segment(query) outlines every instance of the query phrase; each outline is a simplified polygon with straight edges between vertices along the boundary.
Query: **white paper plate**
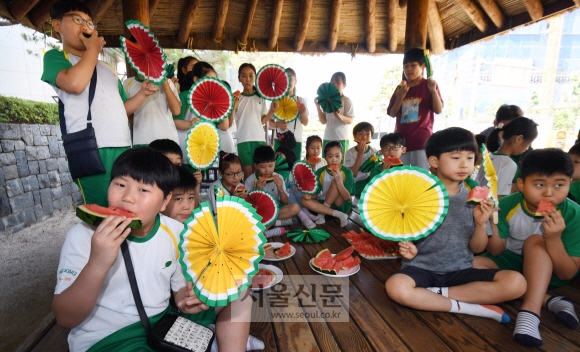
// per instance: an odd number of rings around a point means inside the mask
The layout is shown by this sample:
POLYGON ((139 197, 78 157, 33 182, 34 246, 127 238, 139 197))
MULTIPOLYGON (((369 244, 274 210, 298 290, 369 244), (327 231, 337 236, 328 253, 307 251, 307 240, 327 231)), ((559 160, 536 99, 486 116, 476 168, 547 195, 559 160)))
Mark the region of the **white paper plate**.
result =
MULTIPOLYGON (((312 264, 314 258, 310 260, 309 264, 312 270, 322 275, 330 277, 337 277, 339 278, 351 276, 357 273, 360 269, 360 264, 348 270, 340 270, 338 274, 336 275, 335 275, 324 273, 316 269, 312 264)), ((336 254, 332 254, 333 258, 336 254)))
MULTIPOLYGON (((291 244, 291 253, 289 256, 282 258, 267 258, 265 257, 261 260, 270 261, 282 261, 290 258, 296 253, 296 249, 291 244)), ((272 245, 272 248, 277 249, 283 246, 284 244, 285 243, 275 242, 269 242, 265 244, 268 245, 268 244, 272 245)))
POLYGON ((267 289, 275 285, 281 281, 283 277, 283 273, 282 272, 278 267, 271 265, 263 264, 259 264, 259 269, 265 269, 269 270, 274 273, 276 277, 275 278, 270 284, 262 288, 251 288, 252 291, 257 291, 267 289))

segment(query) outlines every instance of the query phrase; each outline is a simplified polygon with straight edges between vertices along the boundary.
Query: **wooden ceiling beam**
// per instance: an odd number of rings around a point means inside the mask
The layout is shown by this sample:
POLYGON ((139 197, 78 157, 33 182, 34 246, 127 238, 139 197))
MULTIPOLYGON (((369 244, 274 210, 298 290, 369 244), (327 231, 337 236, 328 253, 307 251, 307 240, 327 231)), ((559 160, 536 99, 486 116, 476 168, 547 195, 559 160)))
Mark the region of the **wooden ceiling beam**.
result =
POLYGON ((398 27, 396 14, 397 10, 398 0, 388 0, 387 17, 387 36, 388 34, 387 42, 387 46, 393 53, 396 49, 398 44, 398 32, 397 27, 398 27))
MULTIPOLYGON (((92 14, 93 23, 98 24, 103 17, 106 12, 115 1, 116 0, 94 0, 86 2, 86 6, 88 7, 92 14)), ((147 19, 147 23, 150 21, 147 19)), ((123 27, 125 27, 124 24, 123 22, 123 27)), ((123 8, 124 11, 124 5, 123 8)))
POLYGON ((19 20, 27 14, 40 0, 32 0, 28 1, 14 1, 10 4, 9 9, 14 19, 19 20))
POLYGON ((414 48, 426 48, 427 30, 427 25, 429 0, 408 0, 406 21, 405 44, 405 51, 414 48), (412 12, 408 10, 412 8, 412 12))
POLYGON ((497 28, 502 28, 505 23, 505 17, 495 0, 479 0, 479 3, 488 16, 497 28))
POLYGON ((523 0, 525 6, 529 14, 533 21, 537 21, 541 19, 542 18, 544 13, 544 9, 542 4, 540 0, 523 0))
POLYGON ((246 5, 246 11, 244 19, 242 24, 242 28, 238 38, 239 43, 243 46, 247 45, 247 41, 251 28, 253 20, 254 15, 258 4, 258 0, 247 0, 246 5))
POLYGON ((436 55, 442 55, 445 51, 445 41, 443 28, 439 11, 434 0, 429 0, 428 17, 428 32, 431 52, 436 55))
POLYGON ((328 46, 330 51, 334 51, 336 47, 338 40, 338 35, 340 24, 340 14, 342 7, 342 0, 332 0, 330 10, 330 20, 328 40, 328 46))
POLYGON ((407 2, 409 1, 405 0, 398 0, 399 4, 400 9, 401 8, 406 8, 407 6, 407 2))
POLYGON ((216 16, 212 33, 213 40, 217 42, 221 42, 226 21, 229 4, 229 0, 219 0, 217 5, 216 16))
POLYGON ((375 27, 376 15, 376 0, 365 0, 364 9, 364 22, 365 34, 366 38, 367 50, 372 54, 376 49, 376 31, 375 27))
POLYGON ((294 47, 295 51, 300 52, 302 49, 306 38, 306 34, 309 25, 311 14, 313 0, 302 0, 301 2, 300 9, 299 20, 297 29, 294 40, 294 47))
POLYGON ((157 6, 160 0, 149 0, 149 14, 150 20, 152 19, 153 15, 157 8, 157 6))
POLYGON ((272 13, 270 28, 268 43, 268 49, 272 49, 276 46, 278 39, 283 7, 284 0, 275 0, 274 3, 272 13))
POLYGON ((484 14, 476 4, 471 0, 455 0, 464 11, 474 24, 481 32, 485 32, 488 28, 488 24, 484 14))
POLYGON ((178 43, 184 44, 186 43, 190 35, 191 30, 194 22, 195 14, 196 10, 201 2, 201 0, 188 0, 185 4, 183 9, 181 13, 180 25, 179 27, 180 29, 176 39, 178 43))
POLYGON ((55 3, 60 0, 43 0, 40 4, 30 11, 28 16, 33 25, 37 28, 41 28, 44 23, 50 19, 50 10, 55 3))

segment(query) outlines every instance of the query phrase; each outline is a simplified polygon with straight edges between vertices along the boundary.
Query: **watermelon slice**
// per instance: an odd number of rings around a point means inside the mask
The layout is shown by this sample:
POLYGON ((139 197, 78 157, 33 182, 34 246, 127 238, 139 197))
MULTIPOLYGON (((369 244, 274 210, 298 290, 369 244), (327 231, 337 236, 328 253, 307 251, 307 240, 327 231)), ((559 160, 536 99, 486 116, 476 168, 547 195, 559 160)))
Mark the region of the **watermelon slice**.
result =
POLYGON ((469 192, 467 200, 467 203, 476 205, 477 204, 486 199, 488 199, 492 197, 492 192, 488 187, 484 186, 480 187, 481 186, 476 186, 469 192))
POLYGON ((140 229, 142 226, 141 218, 140 220, 134 213, 119 208, 111 207, 103 207, 96 204, 85 204, 77 207, 76 214, 80 219, 91 225, 95 226, 99 226, 103 220, 109 216, 125 216, 132 219, 131 223, 126 227, 133 229, 140 229))
POLYGON ((336 170, 340 169, 340 165, 334 164, 330 165, 328 165, 328 169, 335 170, 336 170))
POLYGON ((541 200, 539 203, 535 213, 534 212, 534 217, 540 218, 544 218, 543 212, 548 212, 550 210, 557 210, 554 206, 550 201, 546 200, 541 200))
POLYGON ((352 246, 347 248, 335 255, 334 259, 338 261, 342 261, 345 260, 351 256, 354 251, 354 246, 353 248, 352 246))
POLYGON ((358 144, 358 143, 363 142, 367 143, 365 144, 369 144, 372 142, 368 141, 360 141, 356 139, 354 139, 354 142, 358 144))
POLYGON ((246 190, 246 187, 242 185, 237 185, 239 186, 232 186, 231 190, 230 191, 231 194, 240 193, 246 190))
POLYGON ((284 258, 289 256, 292 252, 291 246, 289 242, 286 242, 283 246, 276 250, 275 251, 276 257, 279 258, 284 258))
POLYGON ((302 162, 296 162, 292 169, 292 173, 297 186, 299 190, 303 193, 311 195, 317 194, 320 190, 320 184, 316 177, 315 172, 309 164, 302 162))
POLYGON ((391 163, 391 166, 402 166, 403 164, 400 158, 387 156, 383 159, 383 163, 391 163))
POLYGON ((324 249, 320 251, 319 251, 315 257, 316 258, 332 258, 332 255, 329 249, 324 249))
POLYGON ((337 262, 331 257, 315 257, 312 261, 312 266, 316 268, 319 271, 327 274, 336 275, 341 270, 342 266, 341 264, 337 262))
POLYGON ((275 280, 276 276, 273 272, 267 269, 261 268, 260 268, 258 272, 253 276, 252 281, 251 287, 254 288, 263 288, 268 286, 271 282, 275 280))
POLYGON ((234 92, 233 95, 235 98, 240 98, 241 96, 241 92, 238 90, 234 92))
POLYGON ((362 262, 361 261, 359 257, 354 257, 350 256, 346 259, 341 261, 341 265, 343 270, 348 270, 360 264, 362 262))
POLYGON ((322 159, 320 157, 312 156, 307 159, 307 161, 308 163, 315 164, 319 163, 322 159))
POLYGON ((259 179, 269 181, 273 181, 274 179, 273 177, 265 176, 259 176, 259 179))

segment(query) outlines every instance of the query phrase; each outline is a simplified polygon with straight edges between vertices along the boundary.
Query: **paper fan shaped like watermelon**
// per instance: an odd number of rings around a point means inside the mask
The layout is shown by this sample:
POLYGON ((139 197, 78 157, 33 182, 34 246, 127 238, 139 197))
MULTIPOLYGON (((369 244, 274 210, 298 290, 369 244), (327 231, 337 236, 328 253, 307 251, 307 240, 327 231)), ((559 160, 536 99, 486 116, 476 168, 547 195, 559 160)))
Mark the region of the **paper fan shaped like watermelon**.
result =
POLYGON ((317 92, 317 100, 322 110, 327 113, 331 113, 335 112, 339 110, 342 104, 342 98, 337 88, 331 83, 324 83, 319 86, 317 92))
POLYGON ((294 242, 317 243, 324 241, 330 237, 330 233, 324 230, 315 228, 313 229, 300 229, 292 231, 286 234, 287 238, 294 242))
POLYGON ((292 122, 298 118, 299 112, 296 100, 286 96, 278 101, 279 106, 273 115, 276 120, 283 122, 292 122))
POLYGON ((206 76, 195 83, 190 89, 188 95, 188 106, 195 116, 214 123, 218 123, 228 117, 234 106, 234 98, 229 87, 224 84, 224 82, 216 78, 206 76))
POLYGON ((263 247, 266 242, 263 232, 265 228, 260 222, 261 218, 247 202, 235 196, 225 196, 216 198, 216 210, 218 216, 214 217, 207 201, 203 203, 193 211, 192 215, 185 223, 185 227, 180 235, 179 248, 179 262, 188 281, 192 282, 194 291, 199 299, 204 303, 213 307, 224 306, 239 298, 242 292, 250 286, 254 274, 258 272, 258 264, 264 256, 264 251, 263 247))
POLYGON ((276 155, 276 160, 275 164, 274 171, 275 172, 281 175, 285 182, 287 182, 289 176, 291 171, 288 162, 287 162, 285 157, 279 154, 276 155))
POLYGON ((279 213, 280 208, 277 199, 273 195, 266 191, 260 189, 256 189, 249 192, 246 198, 245 197, 246 202, 250 203, 256 211, 258 215, 262 216, 262 223, 266 228, 273 224, 277 220, 279 213))
POLYGON ((165 61, 166 57, 156 38, 151 30, 141 22, 135 20, 131 20, 126 22, 127 27, 137 42, 133 43, 120 35, 120 45, 130 65, 140 76, 144 77, 156 85, 161 85, 166 78, 167 73, 165 69, 167 65, 165 61))
POLYGON ((268 64, 259 70, 256 76, 256 88, 259 95, 268 100, 276 100, 281 98, 287 94, 290 86, 290 79, 284 68, 282 66, 274 64, 268 64))
POLYGON ((205 170, 211 167, 219 155, 220 149, 220 137, 219 132, 215 125, 209 122, 200 120, 191 127, 187 135, 185 143, 187 158, 193 167, 200 170, 205 170))
POLYGON ((305 194, 312 195, 318 194, 320 191, 320 184, 316 177, 315 171, 308 163, 300 161, 295 163, 292 171, 295 182, 300 191, 305 194))
POLYGON ((447 214, 448 204, 448 197, 446 189, 439 179, 425 170, 417 167, 403 166, 387 170, 374 177, 368 185, 364 188, 359 205, 360 214, 366 228, 380 238, 395 241, 411 241, 420 239, 427 236, 439 227, 447 214))

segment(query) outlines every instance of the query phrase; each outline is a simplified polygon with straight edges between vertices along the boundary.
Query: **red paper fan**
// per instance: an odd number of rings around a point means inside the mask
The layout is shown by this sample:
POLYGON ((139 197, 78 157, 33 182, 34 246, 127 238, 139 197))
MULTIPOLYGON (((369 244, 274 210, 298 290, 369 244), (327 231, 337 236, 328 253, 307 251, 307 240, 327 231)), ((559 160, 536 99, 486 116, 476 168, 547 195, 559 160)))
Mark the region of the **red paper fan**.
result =
POLYGON ((310 195, 314 195, 320 192, 320 184, 317 179, 314 171, 311 166, 307 163, 303 162, 296 162, 293 168, 292 172, 296 183, 301 192, 310 195))
POLYGON ((232 111, 234 104, 234 99, 230 89, 219 79, 211 77, 204 77, 196 82, 190 89, 188 103, 190 110, 198 117, 205 120, 216 123, 220 122, 226 118, 232 111))
POLYGON ((276 100, 281 98, 287 94, 290 86, 290 79, 284 68, 282 66, 274 64, 270 64, 261 68, 256 75, 256 88, 259 95, 268 100, 276 100))
POLYGON ((165 55, 158 41, 148 27, 137 21, 131 20, 126 22, 126 25, 138 43, 133 43, 120 35, 120 41, 121 47, 129 63, 138 74, 150 80, 150 82, 158 85, 162 84, 165 79, 166 74, 165 65, 165 55))
POLYGON ((266 227, 268 227, 271 225, 277 220, 279 212, 279 206, 278 202, 273 195, 266 191, 258 189, 256 189, 249 192, 247 198, 246 196, 245 201, 252 204, 258 215, 262 217, 261 223, 266 227))

